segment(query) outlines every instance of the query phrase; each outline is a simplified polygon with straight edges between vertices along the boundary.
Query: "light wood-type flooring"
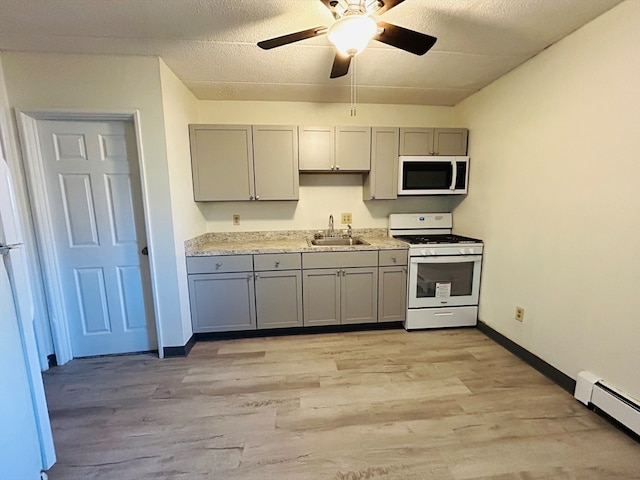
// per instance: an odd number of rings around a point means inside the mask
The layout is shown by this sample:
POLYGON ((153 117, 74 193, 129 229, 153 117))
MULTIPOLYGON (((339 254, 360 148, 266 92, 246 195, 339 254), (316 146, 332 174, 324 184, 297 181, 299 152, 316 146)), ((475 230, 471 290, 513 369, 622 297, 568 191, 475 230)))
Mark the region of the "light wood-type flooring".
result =
POLYGON ((410 332, 395 330, 198 342, 187 358, 158 359, 151 355, 107 357, 75 360, 44 374, 58 461, 48 473, 51 480, 240 479, 263 480, 400 480, 443 480, 640 479, 640 444, 576 401, 571 395, 473 328, 410 332))

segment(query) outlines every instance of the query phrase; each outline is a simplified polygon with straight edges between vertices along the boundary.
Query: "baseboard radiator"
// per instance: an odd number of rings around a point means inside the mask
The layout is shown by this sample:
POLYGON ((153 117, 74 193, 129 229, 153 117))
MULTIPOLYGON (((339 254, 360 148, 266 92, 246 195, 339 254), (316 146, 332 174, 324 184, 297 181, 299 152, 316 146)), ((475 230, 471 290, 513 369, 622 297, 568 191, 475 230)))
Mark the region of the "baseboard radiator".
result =
POLYGON ((588 371, 581 371, 578 375, 574 396, 579 401, 588 406, 592 406, 602 411, 636 434, 640 436, 640 403, 636 400, 628 396, 611 386, 607 384, 602 379, 588 371))

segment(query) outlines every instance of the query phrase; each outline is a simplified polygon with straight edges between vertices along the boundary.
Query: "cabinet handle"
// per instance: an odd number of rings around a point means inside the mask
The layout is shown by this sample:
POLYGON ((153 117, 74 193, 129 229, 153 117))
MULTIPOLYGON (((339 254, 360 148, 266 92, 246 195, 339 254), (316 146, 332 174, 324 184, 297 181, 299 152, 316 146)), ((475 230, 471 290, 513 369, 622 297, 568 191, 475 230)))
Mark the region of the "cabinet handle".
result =
POLYGON ((275 268, 279 268, 280 262, 281 261, 275 261, 275 268))

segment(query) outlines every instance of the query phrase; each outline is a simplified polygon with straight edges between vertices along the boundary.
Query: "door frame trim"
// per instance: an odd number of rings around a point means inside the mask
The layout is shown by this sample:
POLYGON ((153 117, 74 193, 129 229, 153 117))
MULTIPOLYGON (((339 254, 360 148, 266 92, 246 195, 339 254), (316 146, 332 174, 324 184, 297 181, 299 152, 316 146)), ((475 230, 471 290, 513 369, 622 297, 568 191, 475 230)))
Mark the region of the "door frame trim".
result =
MULTIPOLYGON (((45 179, 43 155, 40 146, 38 134, 38 122, 43 120, 66 121, 128 121, 133 123, 136 139, 143 206, 144 223, 148 239, 150 230, 148 210, 149 203, 145 186, 145 173, 140 128, 140 112, 136 109, 97 112, 93 111, 47 109, 43 110, 28 110, 16 109, 15 111, 29 195, 42 271, 42 278, 46 297, 55 353, 59 366, 73 359, 73 352, 68 322, 66 318, 57 252, 55 248, 53 220, 47 202, 47 189, 45 179)), ((153 262, 150 256, 149 263, 153 304, 153 320, 155 324, 159 356, 163 357, 162 333, 158 320, 159 316, 155 280, 156 276, 153 262)))

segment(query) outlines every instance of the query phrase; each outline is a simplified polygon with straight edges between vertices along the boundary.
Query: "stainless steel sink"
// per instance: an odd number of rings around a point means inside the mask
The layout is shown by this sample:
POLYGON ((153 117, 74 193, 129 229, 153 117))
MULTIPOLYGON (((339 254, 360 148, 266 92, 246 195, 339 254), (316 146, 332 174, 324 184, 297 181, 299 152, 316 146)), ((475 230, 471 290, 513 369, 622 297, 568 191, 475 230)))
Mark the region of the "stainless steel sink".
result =
POLYGON ((356 237, 350 238, 349 237, 343 238, 330 237, 328 238, 308 239, 309 246, 341 246, 364 245, 369 245, 369 243, 360 238, 356 237))

